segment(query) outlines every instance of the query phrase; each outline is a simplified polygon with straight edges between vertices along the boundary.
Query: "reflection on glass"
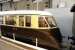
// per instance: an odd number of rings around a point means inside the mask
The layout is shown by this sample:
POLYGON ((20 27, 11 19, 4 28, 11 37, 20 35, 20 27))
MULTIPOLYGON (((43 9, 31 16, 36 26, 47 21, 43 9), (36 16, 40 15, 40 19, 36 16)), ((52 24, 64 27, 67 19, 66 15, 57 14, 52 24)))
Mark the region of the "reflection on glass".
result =
POLYGON ((24 16, 19 16, 19 26, 24 26, 24 18, 23 20, 24 16))
POLYGON ((15 25, 16 21, 14 19, 15 16, 5 16, 5 23, 8 25, 15 25))

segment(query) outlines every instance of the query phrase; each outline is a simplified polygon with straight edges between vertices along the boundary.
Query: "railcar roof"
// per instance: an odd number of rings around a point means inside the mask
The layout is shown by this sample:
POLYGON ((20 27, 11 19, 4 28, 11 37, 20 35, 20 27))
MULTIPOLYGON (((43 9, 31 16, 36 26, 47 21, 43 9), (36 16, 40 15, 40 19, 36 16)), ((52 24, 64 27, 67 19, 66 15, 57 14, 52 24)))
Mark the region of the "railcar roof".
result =
POLYGON ((29 14, 33 14, 37 15, 35 14, 42 15, 47 15, 51 16, 53 15, 49 12, 45 11, 43 11, 31 10, 17 10, 13 11, 4 11, 0 12, 0 15, 9 15, 18 14, 16 15, 21 14, 27 14, 27 15, 29 14))

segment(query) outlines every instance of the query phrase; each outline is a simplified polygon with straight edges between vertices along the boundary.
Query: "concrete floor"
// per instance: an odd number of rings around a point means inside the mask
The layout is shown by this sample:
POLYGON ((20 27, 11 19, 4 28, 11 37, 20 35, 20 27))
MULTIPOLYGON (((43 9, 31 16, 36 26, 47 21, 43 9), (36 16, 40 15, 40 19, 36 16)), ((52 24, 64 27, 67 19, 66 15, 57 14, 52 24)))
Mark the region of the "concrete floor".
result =
POLYGON ((1 39, 0 40, 0 50, 31 50, 29 49, 20 47, 20 46, 7 42, 1 39))
POLYGON ((24 43, 19 42, 15 40, 14 40, 4 37, 2 38, 1 36, 0 41, 0 50, 47 50, 45 49, 31 45, 24 43), (3 40, 3 38, 4 38, 4 39, 3 40))

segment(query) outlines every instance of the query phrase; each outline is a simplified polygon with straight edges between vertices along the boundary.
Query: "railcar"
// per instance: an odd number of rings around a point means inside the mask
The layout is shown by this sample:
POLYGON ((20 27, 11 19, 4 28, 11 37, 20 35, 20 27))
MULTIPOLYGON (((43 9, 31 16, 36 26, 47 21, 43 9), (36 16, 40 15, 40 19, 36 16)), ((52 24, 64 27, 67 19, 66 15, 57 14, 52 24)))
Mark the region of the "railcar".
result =
POLYGON ((35 45, 36 41, 37 38, 37 46, 47 48, 52 48, 59 49, 60 47, 61 42, 62 40, 60 31, 58 27, 57 26, 56 21, 53 16, 50 12, 42 11, 28 10, 17 10, 15 11, 6 11, 0 12, 0 16, 4 17, 3 18, 2 24, 0 25, 1 29, 2 35, 3 36, 13 39, 14 38, 16 40, 28 43, 34 45, 35 45))

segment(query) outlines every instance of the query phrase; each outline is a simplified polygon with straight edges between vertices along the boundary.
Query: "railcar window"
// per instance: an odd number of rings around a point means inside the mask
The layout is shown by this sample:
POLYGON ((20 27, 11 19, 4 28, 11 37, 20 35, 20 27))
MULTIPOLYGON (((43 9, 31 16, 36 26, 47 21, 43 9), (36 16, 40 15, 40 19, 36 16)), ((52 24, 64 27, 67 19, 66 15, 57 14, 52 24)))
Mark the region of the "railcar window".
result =
POLYGON ((8 25, 15 25, 16 21, 14 20, 14 16, 5 16, 5 23, 8 25))
POLYGON ((24 16, 19 16, 19 26, 24 26, 24 18, 23 20, 24 16))
POLYGON ((39 17, 39 27, 55 27, 56 26, 55 22, 52 17, 39 17))
POLYGON ((45 17, 39 17, 39 27, 48 27, 48 26, 44 18, 45 17))
POLYGON ((54 21, 52 17, 45 17, 45 18, 47 21, 50 27, 56 27, 55 21, 54 21))
POLYGON ((31 16, 27 16, 25 17, 26 19, 26 26, 30 27, 31 25, 31 16))

